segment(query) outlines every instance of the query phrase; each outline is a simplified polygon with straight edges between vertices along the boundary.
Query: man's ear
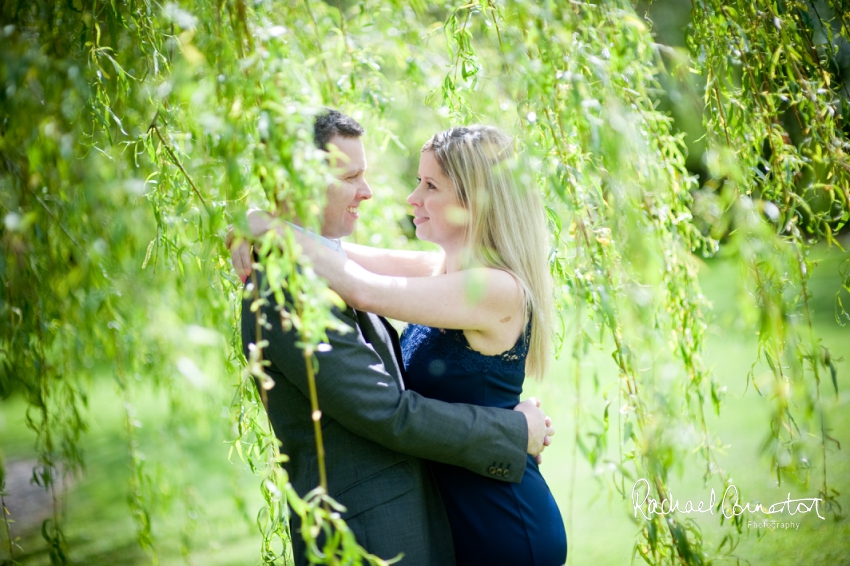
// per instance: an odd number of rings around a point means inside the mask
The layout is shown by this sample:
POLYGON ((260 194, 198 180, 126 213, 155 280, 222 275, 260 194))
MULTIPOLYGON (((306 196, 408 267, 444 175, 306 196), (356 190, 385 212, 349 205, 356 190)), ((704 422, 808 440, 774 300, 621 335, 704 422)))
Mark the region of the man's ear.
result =
POLYGON ((335 168, 341 168, 348 164, 350 158, 334 144, 329 142, 326 150, 319 150, 324 152, 327 161, 330 167, 335 168))

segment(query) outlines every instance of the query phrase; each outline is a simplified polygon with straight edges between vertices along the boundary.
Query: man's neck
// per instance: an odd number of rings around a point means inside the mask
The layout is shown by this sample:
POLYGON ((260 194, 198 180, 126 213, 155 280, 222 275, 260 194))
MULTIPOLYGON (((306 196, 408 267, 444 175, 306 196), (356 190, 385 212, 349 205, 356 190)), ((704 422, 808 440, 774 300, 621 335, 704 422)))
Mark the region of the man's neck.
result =
MULTIPOLYGON (((302 221, 296 215, 290 220, 284 220, 287 222, 302 229, 302 230, 307 231, 312 233, 313 231, 309 229, 304 227, 302 221)), ((318 232, 321 236, 331 240, 339 240, 338 237, 331 236, 326 234, 322 232, 318 232)), ((278 217, 280 220, 281 218, 279 215, 278 217)))
POLYGON ((324 246, 334 251, 345 255, 340 239, 318 234, 302 226, 300 222, 290 221, 286 221, 295 228, 308 235, 309 237, 318 241, 324 246))

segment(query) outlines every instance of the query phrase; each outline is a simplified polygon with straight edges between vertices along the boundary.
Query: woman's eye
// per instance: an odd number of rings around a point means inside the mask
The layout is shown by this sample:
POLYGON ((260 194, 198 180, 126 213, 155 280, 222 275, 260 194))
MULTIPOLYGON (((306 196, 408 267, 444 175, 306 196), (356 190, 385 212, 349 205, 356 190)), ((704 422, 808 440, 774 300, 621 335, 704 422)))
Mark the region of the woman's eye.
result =
MULTIPOLYGON (((430 190, 436 190, 436 187, 430 181, 426 184, 426 188, 430 190)), ((422 183, 422 178, 418 176, 416 177, 418 184, 422 183)))

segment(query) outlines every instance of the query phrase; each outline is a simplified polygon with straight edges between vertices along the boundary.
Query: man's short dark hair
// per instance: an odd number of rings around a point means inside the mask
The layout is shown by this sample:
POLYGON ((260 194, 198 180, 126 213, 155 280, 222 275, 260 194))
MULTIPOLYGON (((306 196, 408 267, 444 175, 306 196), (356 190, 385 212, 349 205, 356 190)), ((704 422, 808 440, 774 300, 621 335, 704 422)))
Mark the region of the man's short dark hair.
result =
POLYGON ((320 149, 327 150, 327 145, 331 138, 338 135, 347 138, 353 138, 362 136, 365 131, 361 125, 354 119, 336 110, 328 109, 325 112, 317 116, 314 125, 314 144, 320 149))

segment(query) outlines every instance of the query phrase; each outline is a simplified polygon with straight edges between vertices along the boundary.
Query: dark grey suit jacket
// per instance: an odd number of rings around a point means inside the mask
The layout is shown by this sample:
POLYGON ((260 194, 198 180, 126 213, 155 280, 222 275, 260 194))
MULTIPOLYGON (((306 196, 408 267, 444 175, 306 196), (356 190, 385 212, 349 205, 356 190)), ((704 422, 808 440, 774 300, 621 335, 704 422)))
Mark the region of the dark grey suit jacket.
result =
MULTIPOLYGON (((331 349, 317 354, 318 364, 316 383, 321 412, 329 493, 348 509, 343 515, 362 547, 386 560, 404 551, 403 565, 445 566, 454 563, 453 543, 445 512, 438 490, 421 458, 460 466, 493 479, 492 467, 512 469, 510 481, 519 483, 526 465, 527 427, 524 415, 515 411, 460 404, 451 404, 425 398, 404 388, 402 362, 397 332, 382 317, 349 309, 333 313, 352 329, 349 333, 327 332, 331 349)), ((269 305, 260 309, 271 326, 256 337, 257 317, 250 309, 251 299, 243 300, 242 317, 243 349, 248 356, 248 345, 262 339, 270 341, 262 356, 272 364, 266 370, 276 383, 267 393, 267 411, 274 430, 290 460, 285 465, 295 490, 302 496, 319 485, 316 449, 310 406, 305 361, 295 330, 283 331, 279 308, 273 296, 268 296, 269 305)), ((296 564, 306 564, 305 549, 296 516, 291 527, 296 564)))

